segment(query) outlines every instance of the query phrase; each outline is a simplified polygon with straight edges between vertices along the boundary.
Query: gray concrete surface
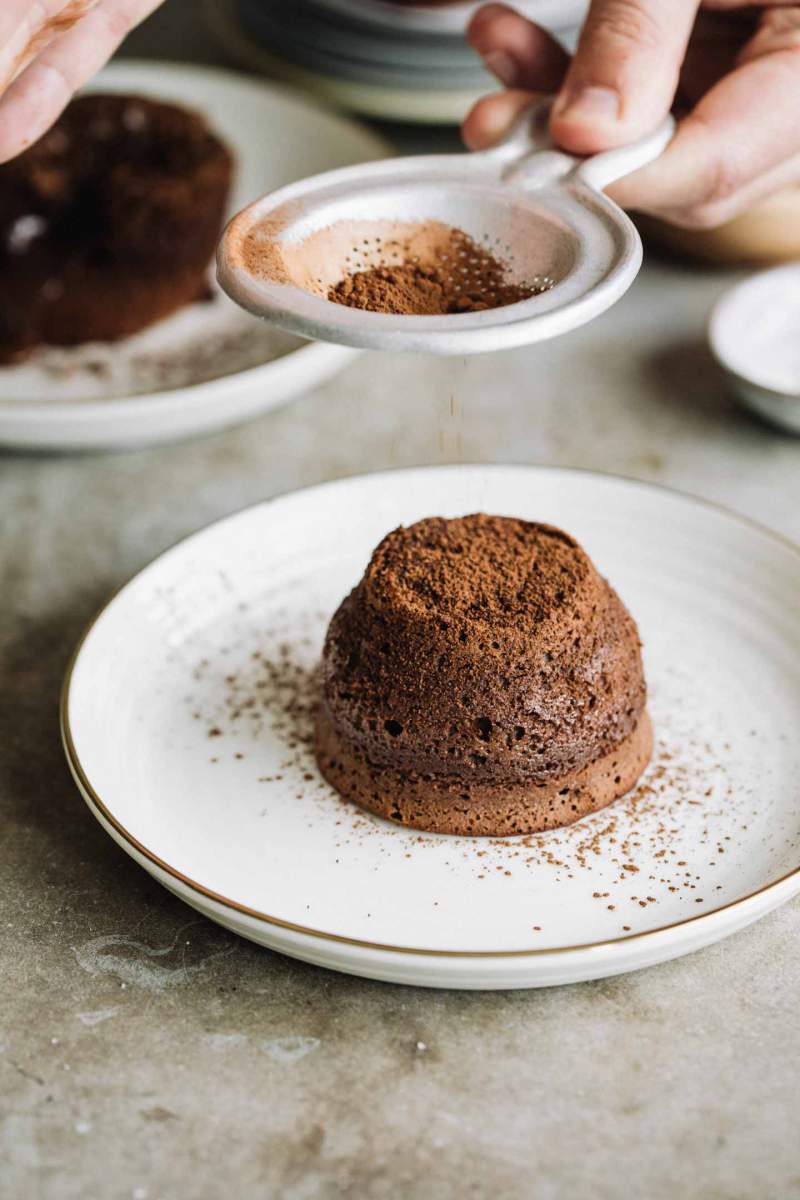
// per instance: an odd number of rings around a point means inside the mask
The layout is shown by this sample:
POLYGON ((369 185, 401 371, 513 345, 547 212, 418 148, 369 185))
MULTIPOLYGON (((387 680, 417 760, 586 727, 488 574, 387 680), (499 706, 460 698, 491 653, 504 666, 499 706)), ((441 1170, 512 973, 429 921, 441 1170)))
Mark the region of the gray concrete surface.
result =
MULTIPOLYGON (((800 903, 789 904, 744 933, 686 959, 624 978, 536 993, 468 994, 403 989, 327 973, 258 949, 197 917, 126 858, 90 817, 68 776, 56 732, 58 688, 67 657, 83 625, 113 589, 170 543, 222 515, 277 492, 368 468, 458 460, 575 464, 663 482, 714 498, 800 539, 800 443, 746 417, 728 401, 702 343, 703 318, 724 277, 651 262, 629 296, 610 314, 569 338, 541 347, 467 362, 363 357, 338 379, 283 411, 213 438, 132 454, 62 458, 0 456, 0 1187, 3 1200, 167 1200, 461 1197, 551 1200, 774 1200, 800 1196, 800 1135, 797 1112, 800 903)), ((179 53, 181 5, 173 4, 134 40, 132 50, 179 53)), ((193 54, 211 56, 199 32, 193 54)))

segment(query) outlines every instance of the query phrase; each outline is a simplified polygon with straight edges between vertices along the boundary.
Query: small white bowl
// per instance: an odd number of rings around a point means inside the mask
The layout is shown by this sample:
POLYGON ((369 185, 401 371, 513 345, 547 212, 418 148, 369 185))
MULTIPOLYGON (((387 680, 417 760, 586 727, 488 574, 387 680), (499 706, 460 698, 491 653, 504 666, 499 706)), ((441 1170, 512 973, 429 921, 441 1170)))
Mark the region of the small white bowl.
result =
POLYGON ((796 434, 800 434, 800 261, 759 272, 726 291, 713 308, 709 319, 708 334, 711 349, 737 397, 748 407, 769 421, 796 434))

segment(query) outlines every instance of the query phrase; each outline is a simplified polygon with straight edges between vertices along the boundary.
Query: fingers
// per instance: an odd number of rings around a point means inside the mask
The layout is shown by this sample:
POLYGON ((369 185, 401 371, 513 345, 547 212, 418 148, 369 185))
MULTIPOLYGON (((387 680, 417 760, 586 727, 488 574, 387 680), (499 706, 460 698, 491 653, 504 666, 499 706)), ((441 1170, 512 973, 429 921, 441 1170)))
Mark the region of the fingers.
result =
POLYGON ((527 91, 513 90, 485 97, 475 104, 462 125, 462 137, 469 150, 485 149, 499 142, 509 130, 517 117, 531 102, 531 93, 527 91))
POLYGON ((79 20, 99 0, 4 0, 0 12, 0 94, 44 47, 79 20))
MULTIPOLYGON (((675 138, 660 159, 619 182, 611 192, 619 202, 689 227, 712 227, 731 219, 751 204, 780 187, 800 181, 800 61, 795 40, 800 31, 800 9, 794 9, 794 31, 785 26, 777 43, 775 26, 766 34, 761 30, 742 56, 744 63, 715 85, 681 124, 675 138), (752 59, 749 54, 766 45, 781 46, 752 59)), ((768 26, 776 14, 769 14, 768 26)))
POLYGON ((569 61, 568 55, 549 34, 511 9, 501 4, 488 4, 477 11, 469 25, 467 36, 471 46, 479 53, 488 69, 508 88, 526 88, 533 91, 554 92, 559 88, 569 61))
MULTIPOLYGON (((759 0, 743 8, 741 0, 704 0, 702 8, 717 10, 712 41, 703 40, 703 18, 697 24, 698 42, 683 67, 683 94, 690 99, 702 96, 660 159, 614 185, 610 192, 620 203, 692 228, 718 226, 778 189, 800 182, 800 5, 780 0, 759 0), (757 30, 740 52, 739 47, 757 19, 757 30)), ((569 70, 551 119, 554 138, 575 153, 593 153, 632 140, 650 129, 669 111, 700 0, 594 0, 575 59, 569 70)), ((503 5, 491 4, 478 11, 469 29, 469 39, 496 75, 514 90, 480 100, 464 122, 464 139, 471 148, 480 149, 500 139, 530 99, 529 90, 552 90, 565 67, 565 55, 546 34, 503 5)))
POLYGON ((800 49, 800 7, 795 6, 784 8, 775 8, 762 16, 754 35, 745 45, 739 57, 739 62, 743 64, 764 56, 783 51, 791 52, 800 49))
POLYGON ((22 72, 0 98, 0 162, 8 160, 36 141, 52 124, 77 90, 104 64, 128 32, 158 6, 161 0, 101 0, 79 22, 52 42, 22 72))
POLYGON ((551 126, 554 139, 571 152, 589 154, 624 144, 650 131, 669 112, 678 82, 680 69, 700 0, 593 0, 573 61, 552 113, 551 126))
POLYGON ((464 140, 469 149, 483 149, 495 143, 503 137, 519 113, 531 101, 530 92, 556 92, 561 83, 569 60, 567 54, 550 35, 503 4, 488 4, 477 11, 470 24, 467 35, 471 45, 482 57, 486 65, 505 86, 511 90, 485 97, 474 106, 461 127, 464 140))
MULTIPOLYGON (((628 142, 651 130, 670 109, 677 86, 682 62, 700 0, 593 0, 575 58, 570 67, 567 54, 548 34, 501 3, 486 5, 474 15, 467 37, 492 71, 507 88, 560 92, 551 121, 554 139, 575 153, 592 153, 628 142)), ((494 96, 478 103, 464 124, 464 139, 471 148, 481 148, 502 135, 520 108, 519 101, 494 96)))

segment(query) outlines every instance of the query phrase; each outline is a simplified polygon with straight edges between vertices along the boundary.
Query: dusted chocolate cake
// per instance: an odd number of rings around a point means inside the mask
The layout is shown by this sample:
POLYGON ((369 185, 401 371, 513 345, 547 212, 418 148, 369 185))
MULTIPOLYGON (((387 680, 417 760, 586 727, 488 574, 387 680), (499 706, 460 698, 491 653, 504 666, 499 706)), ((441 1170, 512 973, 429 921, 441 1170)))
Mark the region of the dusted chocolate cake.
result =
POLYGON ((456 519, 430 518, 390 533, 378 546, 360 583, 343 602, 330 623, 323 655, 323 693, 317 717, 316 750, 321 772, 340 793, 383 817, 423 830, 468 835, 514 835, 566 825, 610 803, 632 788, 650 759, 652 738, 637 628, 623 604, 572 537, 548 525, 480 514, 456 519))
POLYGON ((133 333, 205 294, 206 276, 224 216, 232 170, 231 155, 198 114, 137 96, 95 94, 73 100, 54 127, 21 156, 0 166, 0 363, 21 359, 40 343, 66 345, 95 340, 112 341, 133 333))

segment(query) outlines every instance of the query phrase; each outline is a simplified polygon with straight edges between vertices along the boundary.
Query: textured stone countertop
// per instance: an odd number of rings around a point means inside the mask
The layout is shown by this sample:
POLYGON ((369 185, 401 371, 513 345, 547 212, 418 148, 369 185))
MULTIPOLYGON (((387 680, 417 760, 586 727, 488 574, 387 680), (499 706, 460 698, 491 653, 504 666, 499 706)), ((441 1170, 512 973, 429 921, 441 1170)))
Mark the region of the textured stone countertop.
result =
MULTIPOLYGON (((407 989, 333 974, 260 950, 198 917, 129 860, 92 819, 68 776, 58 738, 56 701, 65 662, 84 624, 110 592, 175 540, 255 500, 318 481, 380 467, 460 460, 571 464, 653 480, 715 499, 800 539, 800 443, 755 421, 731 405, 703 345, 703 318, 725 281, 721 275, 650 262, 628 296, 609 314, 574 334, 541 347, 462 362, 364 356, 332 382, 281 411, 218 436, 142 452, 74 457, 0 456, 0 929, 0 1194, 10 1200, 209 1200, 221 1197, 459 1198, 762 1200, 800 1196, 797 1080, 800 1057, 800 902, 791 903, 735 937, 684 959, 626 977, 537 992, 467 994, 407 989), (450 418, 450 394, 457 395, 459 417, 450 418)), ((185 4, 172 4, 132 40, 131 51, 178 55, 185 4)), ((196 28, 188 53, 213 59, 211 43, 196 28)))

